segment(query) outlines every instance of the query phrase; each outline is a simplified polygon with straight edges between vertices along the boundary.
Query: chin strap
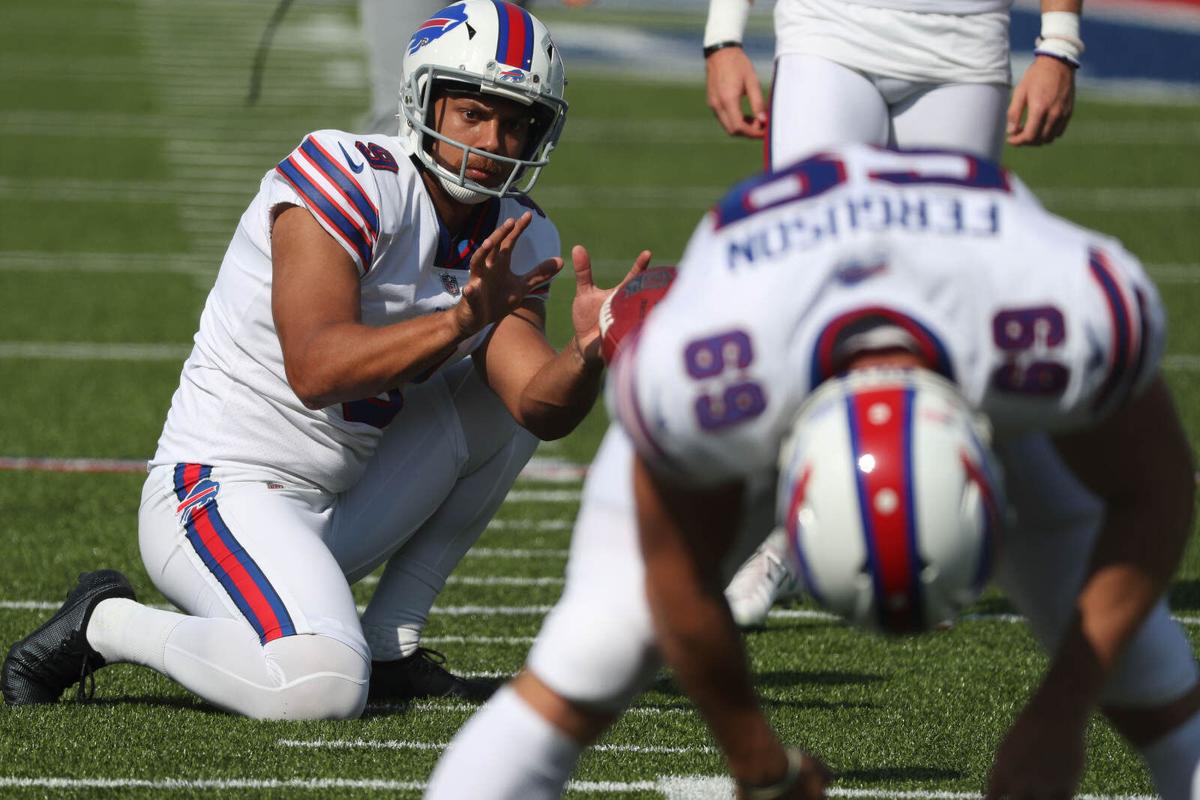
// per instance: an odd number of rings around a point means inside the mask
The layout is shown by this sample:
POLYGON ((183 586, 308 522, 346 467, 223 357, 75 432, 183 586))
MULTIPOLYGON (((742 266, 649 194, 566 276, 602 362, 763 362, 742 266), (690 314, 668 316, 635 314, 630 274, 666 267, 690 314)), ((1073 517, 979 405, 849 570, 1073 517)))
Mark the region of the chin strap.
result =
POLYGON ((454 200, 469 205, 478 205, 488 200, 493 196, 476 191, 461 185, 444 175, 439 171, 435 171, 435 175, 443 187, 454 200))

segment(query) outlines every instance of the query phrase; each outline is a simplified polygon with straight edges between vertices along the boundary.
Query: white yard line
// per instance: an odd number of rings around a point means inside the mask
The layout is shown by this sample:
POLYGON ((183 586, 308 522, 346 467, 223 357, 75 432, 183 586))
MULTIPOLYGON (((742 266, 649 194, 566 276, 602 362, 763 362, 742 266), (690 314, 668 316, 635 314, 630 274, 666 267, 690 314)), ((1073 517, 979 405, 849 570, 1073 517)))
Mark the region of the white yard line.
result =
MULTIPOLYGON (((0 199, 44 200, 51 201, 125 202, 135 204, 231 205, 240 208, 252 197, 253 184, 241 179, 228 179, 160 181, 63 179, 19 179, 0 177, 0 199)), ((538 192, 538 202, 548 208, 632 209, 636 208, 691 209, 706 208, 728 188, 712 185, 682 186, 654 185, 618 187, 567 186, 549 187, 538 192)), ((1200 207, 1200 187, 1133 188, 1125 187, 1044 187, 1034 191, 1047 205, 1075 209, 1141 211, 1181 210, 1200 207)))
MULTIPOLYGON (((431 615, 460 617, 513 616, 543 616, 553 609, 551 604, 514 606, 467 605, 455 606, 434 606, 431 610, 431 615)), ((811 609, 777 609, 769 612, 769 618, 775 620, 801 620, 839 623, 841 618, 828 612, 811 609)), ((21 600, 0 600, 0 611, 53 611, 61 607, 61 601, 21 600)), ((1025 622, 1021 615, 1008 613, 965 614, 960 618, 961 622, 1016 624, 1025 622)), ((1188 627, 1200 626, 1200 616, 1186 615, 1173 615, 1172 619, 1179 624, 1188 627)), ((512 643, 505 637, 484 638, 477 640, 481 643, 512 643)), ((440 640, 449 643, 460 643, 457 638, 443 636, 440 640)), ((463 637, 462 644, 474 641, 471 637, 463 637)), ((153 607, 173 610, 172 606, 156 605, 153 607)))
POLYGON ((504 559, 516 559, 567 558, 570 552, 566 549, 519 549, 484 547, 475 547, 467 552, 466 557, 471 558, 504 559))
MULTIPOLYGON (((176 274, 214 278, 222 258, 220 251, 212 254, 199 252, 154 254, 132 253, 0 251, 0 271, 83 273, 176 274)), ((1200 282, 1200 262, 1152 262, 1145 265, 1150 276, 1159 283, 1166 284, 1200 282)), ((222 224, 227 232, 231 232, 240 212, 235 208, 198 207, 189 212, 197 218, 222 224)), ((629 267, 628 261, 616 259, 593 260, 593 266, 602 271, 622 272, 629 267)))
MULTIPOLYGON (((29 788, 59 790, 101 789, 116 790, 194 791, 199 790, 232 791, 244 790, 353 791, 383 792, 388 791, 423 791, 428 784, 424 781, 403 781, 388 779, 355 779, 335 778, 313 779, 272 779, 268 778, 218 779, 165 778, 151 779, 94 777, 88 778, 0 776, 0 788, 29 788)), ((691 776, 667 776, 647 781, 570 781, 567 791, 588 794, 614 794, 658 791, 668 800, 724 800, 732 796, 733 784, 728 777, 695 775, 691 776)), ((871 798, 894 798, 898 800, 980 800, 979 793, 935 790, 896 790, 888 787, 868 788, 844 788, 835 786, 827 790, 828 796, 860 800, 871 798)), ((1075 800, 1157 800, 1157 795, 1113 794, 1079 794, 1075 800)))
MULTIPOLYGON (((33 359, 79 361, 183 361, 191 351, 191 344, 179 343, 121 343, 18 341, 0 341, 0 360, 11 359, 33 359)), ((1166 354, 1162 361, 1163 368, 1170 371, 1191 372, 1200 371, 1200 354, 1166 354)), ((578 493, 567 496, 559 494, 509 497, 516 500, 529 501, 564 502, 578 499, 578 493)))
POLYGON ((191 351, 191 344, 117 343, 63 342, 26 342, 0 341, 0 359, 84 360, 89 361, 183 361, 191 351))
MULTIPOLYGON (((344 739, 316 739, 310 740, 281 739, 276 742, 280 747, 314 749, 369 749, 442 751, 448 746, 449 742, 425 742, 401 740, 344 739)), ((589 750, 600 752, 647 754, 684 754, 713 753, 717 750, 710 746, 665 746, 612 744, 602 743, 591 746, 589 750)))
MULTIPOLYGON (((146 459, 122 459, 15 457, 0 456, 0 471, 104 473, 146 473, 146 459)), ((538 456, 530 460, 519 475, 519 480, 523 481, 568 484, 580 482, 586 473, 587 466, 555 458, 538 456)), ((529 521, 496 519, 489 523, 488 530, 525 530, 536 532, 569 530, 573 523, 563 520, 545 520, 529 521)), ((578 492, 566 492, 561 502, 570 502, 578 499, 578 492)), ((508 495, 520 494, 525 490, 518 490, 508 495)))
MULTIPOLYGON (((78 137, 84 129, 89 136, 153 137, 172 136, 167 145, 172 152, 205 149, 232 157, 249 152, 261 153, 268 161, 283 156, 274 145, 246 142, 233 142, 215 135, 221 127, 236 127, 239 123, 233 118, 211 120, 204 130, 199 130, 176 113, 147 113, 44 111, 0 111, 0 134, 52 137, 78 137)), ((682 144, 738 144, 738 140, 723 136, 715 124, 668 118, 622 121, 571 114, 568 141, 581 144, 602 143, 607 144, 635 142, 642 145, 677 147, 682 144)), ((1095 123, 1073 122, 1066 137, 1074 145, 1114 145, 1127 144, 1200 146, 1200 122, 1184 121, 1149 122, 1133 121, 1109 121, 1095 123)), ((173 57, 154 66, 212 71, 213 66, 209 58, 182 59, 173 57)), ((283 72, 290 67, 304 68, 312 63, 307 57, 288 58, 287 54, 272 52, 270 68, 283 72)), ((244 68, 226 71, 242 91, 248 77, 244 68)), ((61 59, 46 63, 62 67, 61 59)), ((6 61, 0 56, 0 72, 6 61)), ((21 75, 29 65, 19 62, 22 67, 21 75)))

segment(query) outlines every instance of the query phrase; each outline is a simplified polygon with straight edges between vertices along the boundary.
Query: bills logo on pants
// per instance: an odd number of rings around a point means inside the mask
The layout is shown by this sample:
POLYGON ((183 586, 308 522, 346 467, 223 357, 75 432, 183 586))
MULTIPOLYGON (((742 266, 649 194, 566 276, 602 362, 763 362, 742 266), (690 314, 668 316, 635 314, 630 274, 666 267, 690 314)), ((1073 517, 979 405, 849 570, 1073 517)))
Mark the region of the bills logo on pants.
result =
POLYGON ((180 501, 179 512, 186 537, 203 563, 226 591, 244 617, 255 630, 262 644, 296 633, 295 626, 280 597, 249 553, 244 549, 221 515, 217 501, 220 484, 210 479, 212 466, 193 464, 178 464, 175 470, 175 492, 180 501))

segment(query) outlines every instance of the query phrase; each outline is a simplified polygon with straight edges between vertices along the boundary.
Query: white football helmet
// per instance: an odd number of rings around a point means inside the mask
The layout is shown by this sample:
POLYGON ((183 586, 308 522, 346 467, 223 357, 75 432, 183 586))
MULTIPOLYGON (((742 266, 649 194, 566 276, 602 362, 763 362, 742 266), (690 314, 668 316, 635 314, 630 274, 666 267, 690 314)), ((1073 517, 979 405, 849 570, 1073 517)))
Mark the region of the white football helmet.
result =
POLYGON ((926 369, 863 369, 826 382, 800 407, 781 451, 778 502, 779 523, 787 532, 789 565, 817 602, 857 625, 888 633, 916 633, 952 619, 982 591, 995 560, 1004 502, 1000 472, 988 445, 991 432, 951 384, 926 369))
POLYGON ((400 136, 406 152, 417 157, 440 181, 455 200, 475 204, 489 198, 529 193, 561 135, 568 104, 564 101, 565 76, 563 63, 546 27, 523 8, 501 0, 462 0, 437 12, 413 33, 404 61, 400 99, 400 136), (439 134, 432 126, 431 111, 436 88, 449 88, 504 97, 529 106, 535 120, 526 152, 518 159, 490 154, 439 134), (467 159, 474 152, 511 169, 506 180, 499 188, 492 188, 466 177, 467 159), (456 173, 437 163, 429 152, 429 137, 459 147, 463 153, 462 168, 456 173))

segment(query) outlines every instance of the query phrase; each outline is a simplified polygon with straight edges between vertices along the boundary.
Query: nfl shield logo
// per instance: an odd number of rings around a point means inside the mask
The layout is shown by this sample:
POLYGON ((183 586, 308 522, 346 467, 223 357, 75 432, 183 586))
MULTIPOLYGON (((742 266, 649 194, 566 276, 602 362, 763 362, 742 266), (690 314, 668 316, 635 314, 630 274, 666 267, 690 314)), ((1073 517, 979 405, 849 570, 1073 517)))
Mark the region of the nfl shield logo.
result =
POLYGON ((448 273, 440 273, 440 277, 445 291, 456 298, 460 293, 460 287, 456 276, 448 273))

